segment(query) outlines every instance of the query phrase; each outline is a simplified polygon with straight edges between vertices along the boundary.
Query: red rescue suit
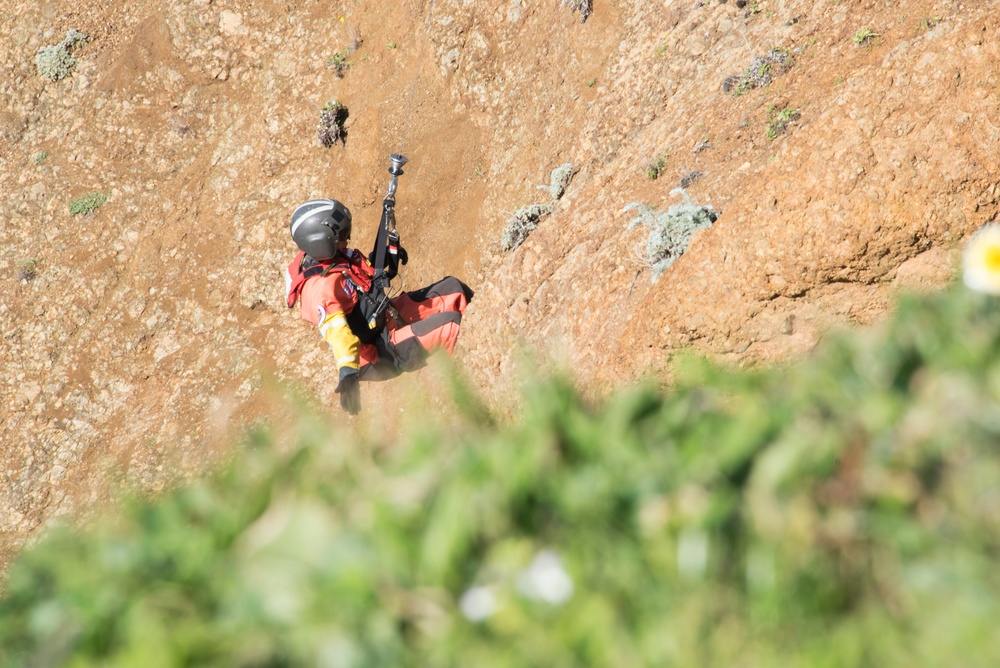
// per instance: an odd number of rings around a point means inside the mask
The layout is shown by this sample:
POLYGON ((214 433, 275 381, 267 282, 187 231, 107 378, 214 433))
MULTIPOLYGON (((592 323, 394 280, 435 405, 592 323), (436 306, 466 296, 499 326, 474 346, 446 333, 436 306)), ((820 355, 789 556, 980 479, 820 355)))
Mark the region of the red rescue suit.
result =
POLYGON ((389 310, 384 330, 371 330, 358 307, 359 295, 370 288, 375 269, 358 249, 341 250, 333 260, 317 262, 301 251, 286 270, 286 296, 289 309, 299 302, 301 317, 316 326, 334 354, 338 371, 345 368, 359 369, 361 378, 376 380, 421 367, 430 353, 441 348, 451 355, 459 334, 461 318, 474 293, 469 287, 454 277, 447 277, 423 289, 405 293, 391 300, 395 313, 389 310))

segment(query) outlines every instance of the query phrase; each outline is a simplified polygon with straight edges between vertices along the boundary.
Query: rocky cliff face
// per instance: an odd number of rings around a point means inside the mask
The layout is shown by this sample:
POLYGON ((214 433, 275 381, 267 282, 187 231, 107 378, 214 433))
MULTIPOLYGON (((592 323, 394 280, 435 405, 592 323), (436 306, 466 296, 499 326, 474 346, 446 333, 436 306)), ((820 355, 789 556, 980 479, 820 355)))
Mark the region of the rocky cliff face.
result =
MULTIPOLYGON (((51 517, 100 502, 123 480, 153 491, 177 476, 196 474, 217 457, 230 430, 271 412, 267 375, 302 382, 319 401, 334 406, 328 353, 310 328, 284 307, 280 273, 293 254, 286 221, 296 202, 333 195, 353 208, 359 246, 371 244, 386 183, 387 155, 400 149, 411 159, 398 194, 398 219, 410 256, 404 289, 455 273, 479 291, 464 323, 459 362, 486 392, 502 390, 512 374, 519 342, 548 351, 602 389, 648 374, 667 374, 671 352, 688 347, 735 362, 776 360, 808 350, 831 325, 874 322, 900 288, 934 287, 951 279, 958 242, 998 213, 1000 141, 1000 26, 996 3, 760 0, 756 2, 597 0, 586 23, 563 2, 435 0, 423 60, 418 62, 430 3, 200 0, 72 3, 6 0, 0 22, 0 242, 0 380, 0 536, 6 555, 51 517), (683 178, 687 195, 722 212, 714 226, 696 233, 687 252, 656 281, 635 254, 644 232, 628 228, 632 201, 666 210, 683 178), (75 71, 60 82, 38 76, 34 55, 73 28, 92 38, 74 50, 75 71), (499 242, 512 211, 533 203, 552 203, 554 210, 516 251, 503 253, 499 242), (333 98, 349 108, 344 145, 322 148, 315 133, 321 107, 333 98), (564 162, 579 170, 561 200, 538 188, 564 162), (70 202, 95 190, 109 200, 91 213, 70 214, 70 202), (735 96, 732 84, 749 74, 771 82, 735 96), (777 47, 789 64, 762 72, 760 58, 777 47), (646 164, 660 157, 660 177, 647 179, 646 164)), ((367 418, 343 429, 406 429, 412 415, 440 404, 427 390, 398 404, 399 393, 434 382, 423 372, 392 386, 365 387, 367 418)))

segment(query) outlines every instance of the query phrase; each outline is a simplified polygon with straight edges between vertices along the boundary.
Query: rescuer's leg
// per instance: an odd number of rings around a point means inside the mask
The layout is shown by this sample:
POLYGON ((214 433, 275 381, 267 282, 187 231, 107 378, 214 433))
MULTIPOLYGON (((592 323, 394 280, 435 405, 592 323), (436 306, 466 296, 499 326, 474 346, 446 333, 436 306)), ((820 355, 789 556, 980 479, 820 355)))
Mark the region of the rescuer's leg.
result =
POLYGON ((403 370, 410 371, 424 366, 427 356, 436 350, 443 349, 450 355, 452 354, 460 331, 461 313, 454 311, 434 313, 423 319, 390 332, 389 338, 397 364, 403 370))
POLYGON ((436 313, 453 312, 462 314, 473 297, 474 293, 469 287, 457 278, 449 276, 422 289, 406 293, 395 299, 393 303, 403 321, 409 324, 422 320, 436 313))

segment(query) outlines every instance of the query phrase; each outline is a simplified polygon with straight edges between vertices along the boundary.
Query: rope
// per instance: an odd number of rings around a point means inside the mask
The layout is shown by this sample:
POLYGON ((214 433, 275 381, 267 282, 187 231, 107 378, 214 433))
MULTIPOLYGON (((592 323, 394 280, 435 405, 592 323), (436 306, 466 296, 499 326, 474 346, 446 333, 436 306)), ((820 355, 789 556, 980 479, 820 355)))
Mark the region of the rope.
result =
POLYGON ((424 51, 427 44, 434 4, 434 0, 430 0, 430 4, 425 22, 425 30, 423 39, 418 57, 416 74, 413 81, 408 109, 405 120, 399 147, 398 154, 403 156, 403 148, 408 127, 413 107, 424 51))

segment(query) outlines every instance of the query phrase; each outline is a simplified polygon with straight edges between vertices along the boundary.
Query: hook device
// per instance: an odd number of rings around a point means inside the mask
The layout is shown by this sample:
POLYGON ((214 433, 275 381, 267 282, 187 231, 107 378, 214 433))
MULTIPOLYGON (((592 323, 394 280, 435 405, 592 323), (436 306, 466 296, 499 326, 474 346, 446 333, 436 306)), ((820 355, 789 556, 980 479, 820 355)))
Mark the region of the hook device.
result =
POLYGON ((390 306, 389 299, 386 293, 390 280, 385 270, 386 251, 394 255, 398 254, 399 236, 397 230, 394 210, 395 204, 395 195, 398 184, 398 177, 404 174, 403 167, 409 160, 401 154, 391 154, 389 172, 391 176, 386 195, 383 200, 382 214, 376 239, 374 265, 374 273, 370 298, 372 306, 368 315, 369 327, 373 329, 379 326, 383 314, 390 306))

